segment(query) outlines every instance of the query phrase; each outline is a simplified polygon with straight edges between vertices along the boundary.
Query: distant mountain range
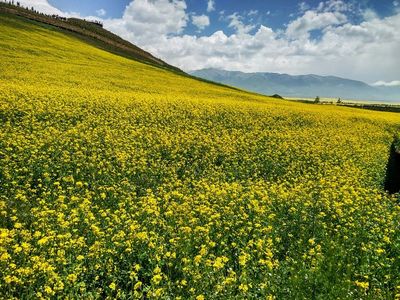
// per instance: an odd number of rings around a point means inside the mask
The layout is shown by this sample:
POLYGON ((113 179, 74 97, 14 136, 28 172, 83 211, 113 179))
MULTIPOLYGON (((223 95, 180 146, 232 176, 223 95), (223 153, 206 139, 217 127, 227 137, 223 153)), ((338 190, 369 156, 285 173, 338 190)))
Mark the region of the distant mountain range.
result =
POLYGON ((302 97, 307 98, 319 96, 323 97, 362 100, 368 100, 400 102, 400 87, 372 86, 360 81, 353 80, 332 76, 306 75, 293 75, 273 73, 247 73, 236 71, 228 71, 209 68, 190 72, 191 75, 216 82, 226 84, 262 94, 269 95, 277 94, 288 97, 302 97))

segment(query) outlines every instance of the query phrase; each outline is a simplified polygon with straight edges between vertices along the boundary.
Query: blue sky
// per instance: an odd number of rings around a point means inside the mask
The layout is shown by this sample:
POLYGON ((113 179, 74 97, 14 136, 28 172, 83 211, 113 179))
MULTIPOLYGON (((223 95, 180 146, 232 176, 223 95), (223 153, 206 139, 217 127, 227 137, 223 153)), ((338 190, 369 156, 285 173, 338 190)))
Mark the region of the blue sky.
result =
MULTIPOLYGON (((282 28, 301 14, 300 6, 303 2, 307 8, 318 7, 320 0, 305 1, 285 0, 276 1, 270 0, 252 0, 248 1, 238 0, 215 0, 214 3, 215 10, 207 12, 208 0, 186 0, 187 12, 199 15, 206 14, 210 20, 210 25, 200 32, 196 26, 189 24, 185 29, 184 33, 188 34, 207 35, 221 29, 228 34, 232 34, 235 30, 228 27, 228 22, 221 17, 221 11, 226 16, 238 12, 242 15, 246 16, 247 20, 253 24, 264 24, 276 30, 282 28)), ((76 12, 83 16, 97 15, 97 11, 104 10, 106 14, 101 17, 113 18, 121 18, 127 5, 132 1, 128 0, 99 0, 95 1, 89 0, 49 0, 48 2, 53 6, 65 12, 76 12)), ((393 14, 395 6, 393 0, 363 0, 359 1, 352 1, 361 9, 370 9, 377 13, 378 16, 385 17, 393 14)), ((355 14, 351 16, 355 23, 362 21, 359 15, 355 14)))
POLYGON ((369 83, 400 85, 400 8, 400 0, 316 0, 302 1, 284 0, 278 1, 264 0, 98 0, 20 0, 22 4, 35 6, 38 10, 85 18, 97 18, 104 22, 104 27, 172 64, 186 70, 191 70, 211 67, 231 70, 276 72, 294 74, 308 74, 333 75, 365 81, 369 83))

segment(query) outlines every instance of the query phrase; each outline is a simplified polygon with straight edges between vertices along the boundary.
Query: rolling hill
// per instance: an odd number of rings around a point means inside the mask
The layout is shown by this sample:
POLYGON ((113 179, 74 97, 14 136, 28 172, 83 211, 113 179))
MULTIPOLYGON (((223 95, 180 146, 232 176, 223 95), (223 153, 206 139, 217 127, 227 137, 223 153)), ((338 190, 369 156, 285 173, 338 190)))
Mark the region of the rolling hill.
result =
POLYGON ((399 293, 400 253, 400 211, 398 195, 385 192, 386 173, 393 136, 399 132, 400 114, 369 111, 329 105, 315 105, 279 100, 193 79, 174 70, 116 53, 68 30, 3 11, 0 19, 0 299, 260 299, 392 299, 399 293))
POLYGON ((277 94, 289 97, 298 97, 313 98, 317 96, 323 97, 349 99, 385 101, 400 101, 400 88, 392 87, 373 87, 363 82, 332 76, 304 75, 293 75, 273 73, 245 73, 237 71, 228 71, 216 69, 201 69, 189 73, 195 76, 209 80, 237 87, 267 95, 277 94))
POLYGON ((178 72, 183 73, 181 70, 168 64, 149 53, 103 28, 102 24, 76 18, 68 18, 52 15, 47 15, 34 11, 31 9, 9 4, 8 3, 0 2, 0 13, 23 17, 26 20, 32 20, 74 33, 78 38, 82 39, 86 42, 107 51, 146 63, 178 72))

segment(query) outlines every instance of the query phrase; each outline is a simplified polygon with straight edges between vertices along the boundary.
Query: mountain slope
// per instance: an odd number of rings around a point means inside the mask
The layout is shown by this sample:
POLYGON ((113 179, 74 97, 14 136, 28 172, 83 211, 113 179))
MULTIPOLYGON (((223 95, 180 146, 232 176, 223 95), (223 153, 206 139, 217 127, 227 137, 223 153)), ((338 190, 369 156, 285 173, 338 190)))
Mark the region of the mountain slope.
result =
POLYGON ((9 14, 22 17, 31 20, 56 27, 76 34, 76 36, 95 46, 110 52, 157 66, 163 68, 183 73, 180 69, 170 65, 149 53, 103 28, 96 23, 75 18, 61 18, 61 17, 45 15, 25 8, 0 2, 0 14, 9 14))
POLYGON ((394 299, 399 285, 400 248, 398 195, 387 195, 383 187, 393 134, 399 131, 400 114, 375 112, 327 105, 311 105, 274 99, 192 79, 177 73, 104 51, 68 32, 2 13, 0 22, 0 299, 254 299, 328 299, 394 299))
POLYGON ((362 82, 332 76, 302 75, 295 76, 286 74, 270 73, 246 73, 235 71, 227 71, 215 69, 205 69, 191 72, 192 75, 213 81, 239 87, 248 90, 268 95, 277 94, 290 97, 316 97, 316 96, 337 98, 369 100, 383 100, 400 101, 400 91, 393 89, 372 87, 362 82))

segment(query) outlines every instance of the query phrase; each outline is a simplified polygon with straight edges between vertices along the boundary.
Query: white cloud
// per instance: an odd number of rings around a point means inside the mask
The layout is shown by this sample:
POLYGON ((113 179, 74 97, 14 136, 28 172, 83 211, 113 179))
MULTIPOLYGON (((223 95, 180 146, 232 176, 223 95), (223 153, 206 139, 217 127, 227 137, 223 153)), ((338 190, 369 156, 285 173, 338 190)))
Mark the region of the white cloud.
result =
POLYGON ((247 15, 250 16, 254 16, 258 14, 258 10, 250 10, 247 15))
POLYGON ((354 10, 353 4, 352 1, 334 0, 329 0, 325 2, 320 2, 319 9, 321 11, 330 12, 328 11, 337 12, 346 12, 354 10))
POLYGON ((100 9, 96 11, 96 14, 100 17, 104 17, 106 14, 107 13, 105 9, 100 9))
POLYGON ((239 14, 235 12, 227 17, 227 18, 230 22, 227 27, 234 28, 239 35, 246 34, 248 33, 256 27, 255 25, 247 25, 243 23, 242 19, 243 19, 239 14))
POLYGON ((215 0, 208 0, 207 5, 207 12, 211 12, 215 10, 215 0))
POLYGON ((300 12, 304 12, 310 9, 309 3, 308 5, 306 2, 301 2, 298 4, 300 12))
POLYGON ((323 12, 321 13, 313 11, 306 11, 303 16, 302 16, 290 23, 287 28, 286 33, 290 38, 309 38, 309 32, 313 30, 320 30, 332 25, 337 25, 345 23, 347 21, 347 17, 343 14, 339 12, 323 12))
POLYGON ((398 87, 396 86, 400 87, 400 80, 395 80, 397 81, 384 82, 386 81, 378 81, 373 84, 375 86, 379 86, 394 87, 398 87))
POLYGON ((399 1, 393 1, 393 5, 396 7, 399 6, 399 1))
POLYGON ((363 18, 368 21, 375 19, 379 18, 378 17, 377 13, 373 10, 368 8, 369 9, 365 9, 362 14, 363 14, 363 18))
MULTIPOLYGON (((187 25, 188 17, 186 13, 186 4, 184 0, 154 0, 150 1, 146 0, 133 0, 126 8, 121 19, 107 19, 103 21, 106 28, 141 46, 147 46, 148 49, 152 49, 161 40, 166 40, 168 36, 180 34, 187 25)), ((163 47, 168 47, 166 43, 163 47)))
POLYGON ((202 30, 206 27, 210 25, 210 22, 209 17, 205 15, 201 15, 197 16, 198 15, 193 15, 191 16, 193 25, 195 25, 198 29, 202 30))
MULTIPOLYGON (((37 11, 42 12, 46 14, 53 15, 57 15, 66 17, 70 17, 83 18, 79 13, 75 12, 64 12, 53 6, 46 0, 17 0, 19 1, 14 0, 14 2, 20 2, 21 6, 30 8, 32 7, 37 11)), ((84 18, 88 19, 101 20, 97 17, 91 16, 87 16, 84 18)))
POLYGON ((42 12, 46 14, 50 14, 65 15, 63 12, 51 5, 49 3, 47 0, 18 0, 23 7, 30 7, 28 8, 34 7, 35 10, 42 12))
POLYGON ((187 70, 214 67, 233 70, 252 71, 269 71, 296 74, 304 74, 313 73, 339 76, 363 80, 369 82, 396 77, 400 68, 400 60, 397 55, 400 51, 400 36, 397 31, 400 26, 400 14, 385 18, 368 20, 356 25, 347 22, 343 23, 334 18, 329 22, 317 22, 306 28, 322 28, 321 37, 317 42, 311 39, 289 38, 285 32, 281 33, 265 26, 261 26, 254 34, 235 34, 228 36, 224 32, 219 31, 210 36, 199 37, 187 36, 178 36, 164 40, 169 46, 169 48, 159 46, 156 54, 169 62, 187 70))

